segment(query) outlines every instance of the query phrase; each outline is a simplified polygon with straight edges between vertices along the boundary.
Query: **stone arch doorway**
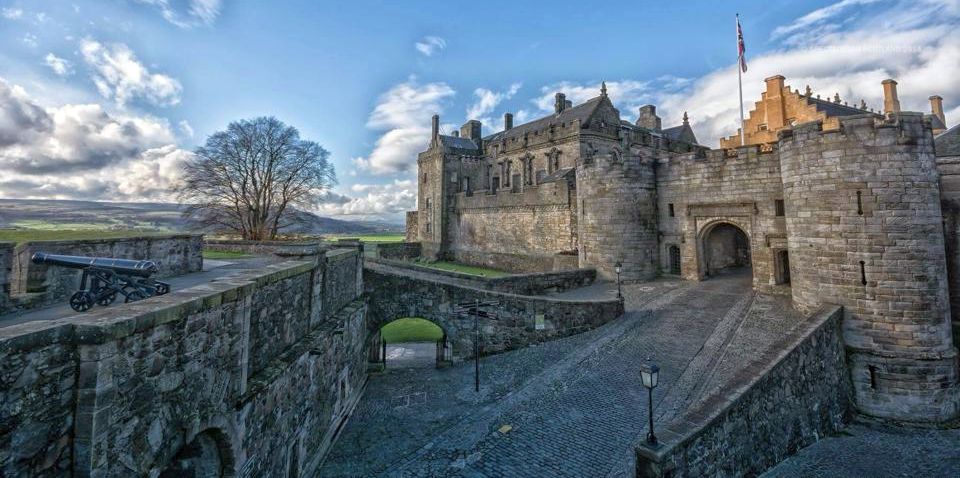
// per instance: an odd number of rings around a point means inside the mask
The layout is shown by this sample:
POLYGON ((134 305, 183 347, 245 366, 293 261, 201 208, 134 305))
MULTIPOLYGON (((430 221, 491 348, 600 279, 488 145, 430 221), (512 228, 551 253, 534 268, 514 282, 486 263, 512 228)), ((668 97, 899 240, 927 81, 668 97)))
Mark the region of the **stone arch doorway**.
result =
POLYGON ((775 268, 775 283, 779 285, 789 285, 791 280, 790 277, 790 272, 789 255, 787 249, 776 250, 774 258, 775 268))
POLYGON ((418 368, 439 367, 452 361, 452 343, 444 327, 436 322, 420 317, 404 317, 395 319, 381 325, 374 336, 371 352, 371 361, 375 361, 387 368, 418 368))
POLYGON ((209 429, 199 434, 188 443, 181 447, 171 461, 160 475, 160 478, 203 478, 232 477, 232 459, 227 439, 223 433, 215 429, 209 429))
POLYGON ((703 262, 703 272, 705 277, 715 276, 727 272, 734 272, 740 270, 751 270, 752 264, 750 241, 749 237, 743 229, 729 222, 718 222, 704 230, 701 241, 701 246, 703 262))

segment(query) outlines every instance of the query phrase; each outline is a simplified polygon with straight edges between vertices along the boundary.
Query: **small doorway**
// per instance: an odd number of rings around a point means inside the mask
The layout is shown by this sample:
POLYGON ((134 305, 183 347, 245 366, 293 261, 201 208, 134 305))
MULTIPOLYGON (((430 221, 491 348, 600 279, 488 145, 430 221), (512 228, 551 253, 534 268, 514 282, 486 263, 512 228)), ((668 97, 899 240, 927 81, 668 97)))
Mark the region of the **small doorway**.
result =
POLYGON ((775 281, 777 285, 782 284, 786 285, 790 284, 790 271, 788 251, 786 250, 777 250, 775 256, 775 281))
POLYGON ((671 245, 669 248, 669 269, 671 274, 676 275, 681 275, 681 255, 680 248, 676 245, 671 245))
POLYGON ((449 340, 444 330, 436 324, 426 319, 415 317, 396 319, 380 328, 380 351, 379 358, 383 366, 387 368, 426 368, 438 366, 449 359, 451 349, 449 340))

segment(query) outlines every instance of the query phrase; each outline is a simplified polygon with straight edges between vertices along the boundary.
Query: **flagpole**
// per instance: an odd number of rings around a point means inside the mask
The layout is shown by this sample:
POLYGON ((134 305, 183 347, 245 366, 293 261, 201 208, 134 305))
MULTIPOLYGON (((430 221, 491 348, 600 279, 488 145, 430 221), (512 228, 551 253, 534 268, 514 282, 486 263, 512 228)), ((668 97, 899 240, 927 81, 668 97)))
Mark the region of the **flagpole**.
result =
POLYGON ((739 45, 740 45, 741 28, 739 22, 739 16, 737 13, 736 18, 736 31, 738 46, 738 59, 736 67, 738 72, 739 105, 741 124, 740 132, 741 146, 745 146, 745 124, 743 104, 742 77, 742 52, 739 45))

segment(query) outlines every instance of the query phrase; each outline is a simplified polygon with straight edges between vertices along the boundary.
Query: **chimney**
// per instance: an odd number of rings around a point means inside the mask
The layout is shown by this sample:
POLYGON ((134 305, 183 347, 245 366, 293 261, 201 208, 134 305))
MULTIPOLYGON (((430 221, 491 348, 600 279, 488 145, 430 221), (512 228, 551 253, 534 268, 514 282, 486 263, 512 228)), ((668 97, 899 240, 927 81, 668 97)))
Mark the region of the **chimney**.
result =
POLYGON ((504 131, 509 130, 513 128, 513 114, 511 113, 505 113, 504 116, 504 131))
POLYGON ((437 142, 439 134, 439 115, 436 114, 432 116, 432 134, 431 139, 433 143, 437 142))
POLYGON ((884 113, 896 113, 900 112, 900 105, 897 93, 897 82, 892 79, 887 79, 882 81, 884 96, 884 113))
POLYGON ((656 114, 656 107, 653 105, 645 105, 640 108, 639 112, 639 116, 637 120, 637 125, 646 129, 659 132, 661 129, 661 119, 656 114))
POLYGON ((482 123, 476 120, 470 120, 462 126, 460 130, 460 135, 461 137, 473 140, 479 144, 481 137, 482 123))
POLYGON ((567 106, 566 98, 564 94, 558 92, 555 96, 555 113, 558 114, 562 113, 567 106))
POLYGON ((929 97, 930 102, 931 106, 931 111, 934 116, 938 117, 943 124, 946 125, 945 116, 943 110, 942 104, 943 98, 938 95, 934 95, 929 97))

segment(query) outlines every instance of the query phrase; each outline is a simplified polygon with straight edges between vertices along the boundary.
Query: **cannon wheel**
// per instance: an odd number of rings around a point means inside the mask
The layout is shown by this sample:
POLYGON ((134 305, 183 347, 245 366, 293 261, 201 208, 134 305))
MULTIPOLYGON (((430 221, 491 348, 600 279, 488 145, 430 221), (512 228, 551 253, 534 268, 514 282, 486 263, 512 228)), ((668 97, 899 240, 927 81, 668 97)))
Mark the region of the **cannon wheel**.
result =
POLYGON ((146 293, 138 289, 132 291, 127 294, 125 299, 125 303, 133 302, 145 299, 148 297, 146 293))
POLYGON ((72 309, 78 312, 84 312, 90 309, 94 304, 93 295, 87 291, 78 291, 71 296, 70 301, 70 305, 72 309))
POLYGON ((93 293, 93 297, 98 297, 96 303, 101 306, 108 306, 116 300, 117 294, 115 291, 107 295, 101 295, 105 292, 106 288, 102 287, 98 287, 93 293))
POLYGON ((164 295, 168 293, 169 293, 170 289, 169 285, 165 283, 161 282, 157 282, 156 287, 156 295, 164 295))

